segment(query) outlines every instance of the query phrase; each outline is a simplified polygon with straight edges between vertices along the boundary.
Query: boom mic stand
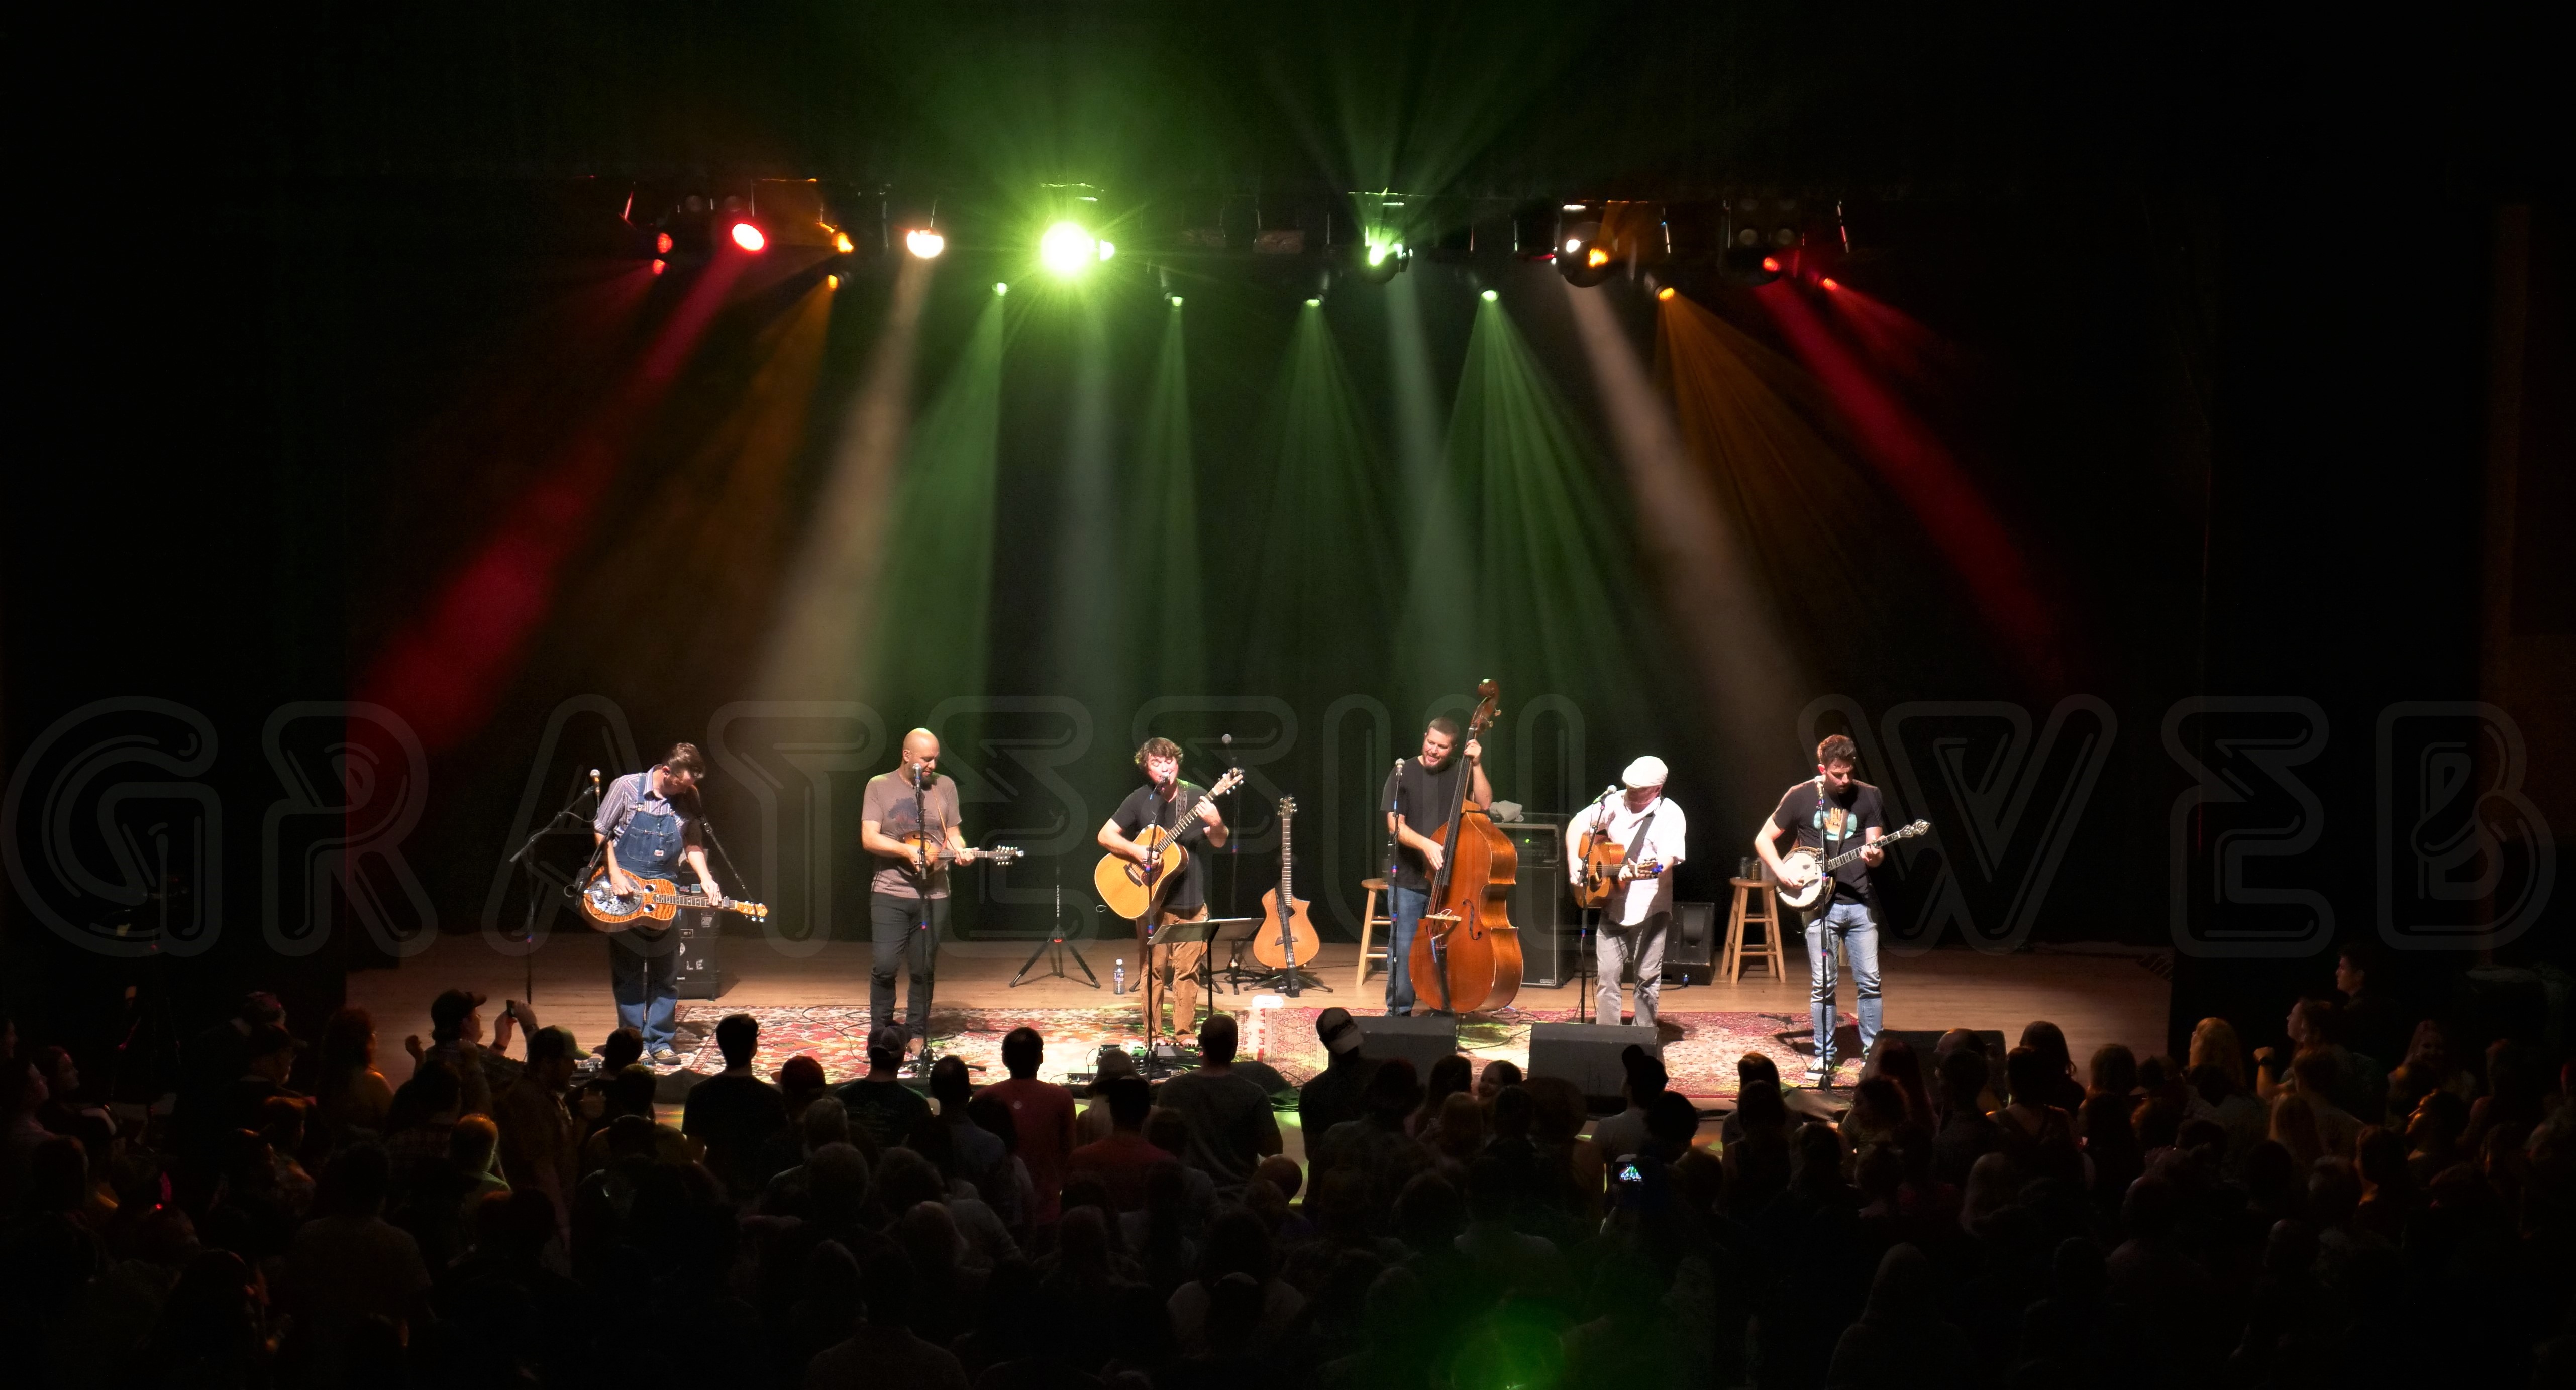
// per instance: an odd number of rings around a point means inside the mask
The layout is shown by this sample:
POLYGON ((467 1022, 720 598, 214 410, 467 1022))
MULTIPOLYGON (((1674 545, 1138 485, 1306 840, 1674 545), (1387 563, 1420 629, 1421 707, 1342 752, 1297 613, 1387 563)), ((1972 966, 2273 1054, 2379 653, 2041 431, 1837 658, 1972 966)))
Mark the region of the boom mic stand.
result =
MULTIPOLYGON (((564 805, 530 835, 506 861, 520 866, 527 884, 527 901, 520 940, 528 949, 523 955, 523 987, 526 1003, 534 1003, 533 975, 534 935, 540 886, 546 881, 544 872, 531 855, 539 842, 548 835, 592 828, 590 819, 576 816, 576 809, 587 798, 595 815, 602 798, 599 769, 589 769, 585 788, 579 776, 564 805)), ((597 866, 602 849, 595 845, 590 860, 585 866, 579 880, 561 885, 566 897, 576 896, 597 866)))

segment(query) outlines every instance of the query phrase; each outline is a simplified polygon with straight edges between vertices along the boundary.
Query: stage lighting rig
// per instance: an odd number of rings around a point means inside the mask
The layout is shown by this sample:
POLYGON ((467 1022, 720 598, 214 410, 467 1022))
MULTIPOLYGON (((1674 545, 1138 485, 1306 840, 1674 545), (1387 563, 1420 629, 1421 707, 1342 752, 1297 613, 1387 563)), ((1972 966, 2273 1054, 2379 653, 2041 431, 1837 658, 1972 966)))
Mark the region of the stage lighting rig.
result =
POLYGON ((1100 234, 1103 189, 1087 184, 1041 184, 1040 193, 1051 218, 1037 244, 1040 263, 1059 278, 1071 279, 1114 257, 1115 243, 1100 234))
POLYGON ((1357 190, 1349 194, 1359 235, 1345 243, 1347 265, 1366 282, 1380 285, 1409 270, 1415 252, 1405 239, 1414 223, 1413 204, 1425 200, 1383 189, 1375 191, 1357 190))
POLYGON ((1554 259, 1558 271, 1569 283, 1581 288, 1599 285, 1624 269, 1633 276, 1636 266, 1665 259, 1670 250, 1660 205, 1628 200, 1568 200, 1560 204, 1554 259))
POLYGON ((946 245, 945 237, 934 228, 924 227, 910 230, 905 233, 905 245, 908 252, 918 259, 935 259, 944 252, 946 245))

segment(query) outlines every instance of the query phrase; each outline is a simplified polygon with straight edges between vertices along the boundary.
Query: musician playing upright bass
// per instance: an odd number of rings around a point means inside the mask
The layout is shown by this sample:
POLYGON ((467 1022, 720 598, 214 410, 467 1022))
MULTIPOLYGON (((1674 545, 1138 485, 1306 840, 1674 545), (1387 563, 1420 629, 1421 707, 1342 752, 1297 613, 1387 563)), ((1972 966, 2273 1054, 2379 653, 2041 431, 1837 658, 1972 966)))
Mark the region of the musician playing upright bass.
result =
POLYGON ((1851 738, 1835 734, 1821 741, 1816 752, 1817 777, 1792 786, 1752 840, 1756 851, 1775 877, 1788 879, 1777 840, 1784 835, 1823 858, 1841 853, 1857 839, 1864 848, 1859 858, 1836 869, 1830 899, 1807 914, 1805 936, 1811 980, 1811 1020, 1815 1046, 1806 1081, 1830 1087, 1838 1060, 1835 1053, 1836 938, 1843 944, 1854 976, 1860 1049, 1865 1056, 1879 1033, 1882 1015, 1878 931, 1868 870, 1882 862, 1885 850, 1874 845, 1886 828, 1879 789, 1855 778, 1857 750, 1851 738))
POLYGON ((1391 926, 1384 1011, 1391 1016, 1409 1015, 1416 1007, 1417 984, 1411 978, 1410 957, 1421 918, 1428 909, 1433 881, 1447 853, 1435 836, 1443 831, 1459 801, 1461 775, 1473 777, 1466 790, 1470 803, 1491 805, 1492 789, 1481 763, 1481 743, 1469 738, 1463 751, 1456 748, 1461 732, 1458 722, 1444 716, 1431 720, 1423 736, 1419 756, 1397 764, 1379 800, 1387 809, 1387 828, 1396 841, 1395 871, 1389 894, 1391 926))

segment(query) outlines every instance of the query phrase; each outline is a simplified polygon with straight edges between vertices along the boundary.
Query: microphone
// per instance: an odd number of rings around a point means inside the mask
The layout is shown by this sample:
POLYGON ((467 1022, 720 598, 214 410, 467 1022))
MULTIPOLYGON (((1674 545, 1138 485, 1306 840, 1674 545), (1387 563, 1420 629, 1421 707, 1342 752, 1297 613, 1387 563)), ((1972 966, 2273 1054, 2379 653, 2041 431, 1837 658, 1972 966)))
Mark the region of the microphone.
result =
POLYGON ((601 795, 602 790, 600 769, 592 768, 589 773, 595 798, 601 795))

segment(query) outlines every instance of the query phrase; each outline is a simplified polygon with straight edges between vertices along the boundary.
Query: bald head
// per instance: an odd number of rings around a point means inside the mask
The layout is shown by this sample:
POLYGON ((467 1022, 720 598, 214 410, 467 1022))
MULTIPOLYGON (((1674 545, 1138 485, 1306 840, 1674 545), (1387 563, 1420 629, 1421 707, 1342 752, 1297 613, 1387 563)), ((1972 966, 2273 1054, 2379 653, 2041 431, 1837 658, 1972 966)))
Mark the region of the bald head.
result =
POLYGON ((903 765, 907 770, 917 766, 933 770, 940 752, 940 741, 928 729, 917 728, 904 735, 901 747, 903 765))

